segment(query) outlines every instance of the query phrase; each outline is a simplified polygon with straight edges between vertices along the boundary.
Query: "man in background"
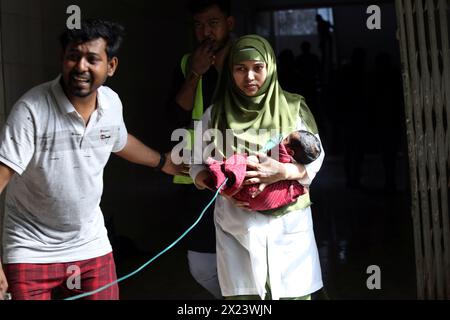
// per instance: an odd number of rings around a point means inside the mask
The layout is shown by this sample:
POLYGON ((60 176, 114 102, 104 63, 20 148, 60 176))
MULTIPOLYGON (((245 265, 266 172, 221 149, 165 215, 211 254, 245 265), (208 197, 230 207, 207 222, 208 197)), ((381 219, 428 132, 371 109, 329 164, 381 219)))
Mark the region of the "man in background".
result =
MULTIPOLYGON (((232 33, 234 26, 234 17, 230 15, 230 5, 228 0, 191 0, 188 6, 193 19, 194 32, 198 45, 192 53, 184 55, 178 63, 175 71, 169 104, 167 110, 173 129, 180 128, 189 128, 193 136, 193 122, 202 119, 203 114, 211 105, 219 74, 222 68, 232 42, 232 33)), ((190 271, 195 280, 205 288, 216 298, 222 297, 217 276, 217 269, 215 249, 215 228, 213 219, 214 205, 211 205, 204 217, 188 236, 187 242, 188 250, 188 260, 190 271)), ((177 209, 182 211, 181 215, 192 224, 207 204, 211 201, 213 194, 207 190, 198 190, 190 178, 175 176, 174 181, 174 186, 177 190, 178 205, 177 209)))

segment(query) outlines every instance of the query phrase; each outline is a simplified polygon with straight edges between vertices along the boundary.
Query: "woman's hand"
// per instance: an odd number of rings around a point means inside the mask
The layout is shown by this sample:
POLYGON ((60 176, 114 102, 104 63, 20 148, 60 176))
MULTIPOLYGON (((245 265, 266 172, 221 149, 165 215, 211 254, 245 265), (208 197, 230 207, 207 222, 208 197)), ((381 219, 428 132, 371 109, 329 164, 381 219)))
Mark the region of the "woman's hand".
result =
POLYGON ((245 211, 251 212, 251 210, 249 206, 250 204, 247 202, 239 201, 234 198, 234 195, 241 191, 241 189, 244 187, 242 186, 231 195, 220 194, 224 197, 231 202, 237 207, 245 211))
POLYGON ((244 185, 260 184, 264 184, 268 185, 282 180, 286 180, 286 170, 284 164, 279 162, 264 154, 257 154, 256 157, 248 157, 247 162, 247 167, 246 180, 244 181, 244 185))
POLYGON ((266 186, 282 180, 286 180, 286 172, 285 165, 271 158, 264 154, 257 154, 256 157, 248 157, 247 162, 247 168, 246 179, 243 184, 246 185, 250 185, 259 184, 258 191, 251 196, 255 197, 264 190, 266 186))
POLYGON ((303 164, 281 163, 264 154, 257 154, 256 157, 248 157, 247 162, 247 166, 248 170, 246 174, 246 179, 243 184, 246 185, 250 185, 259 184, 258 189, 252 196, 255 197, 259 194, 269 185, 282 180, 297 180, 306 185, 309 178, 305 168, 303 164))

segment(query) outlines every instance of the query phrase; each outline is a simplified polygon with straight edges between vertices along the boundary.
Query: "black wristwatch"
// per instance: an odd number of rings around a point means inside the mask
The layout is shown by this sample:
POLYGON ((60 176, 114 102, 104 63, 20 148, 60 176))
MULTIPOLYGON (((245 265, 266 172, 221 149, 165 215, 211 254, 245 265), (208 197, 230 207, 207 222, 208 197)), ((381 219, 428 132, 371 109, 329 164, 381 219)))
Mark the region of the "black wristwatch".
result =
POLYGON ((166 160, 166 157, 164 153, 160 152, 160 160, 157 166, 153 168, 154 170, 155 171, 159 171, 157 172, 161 171, 161 170, 165 164, 166 160))

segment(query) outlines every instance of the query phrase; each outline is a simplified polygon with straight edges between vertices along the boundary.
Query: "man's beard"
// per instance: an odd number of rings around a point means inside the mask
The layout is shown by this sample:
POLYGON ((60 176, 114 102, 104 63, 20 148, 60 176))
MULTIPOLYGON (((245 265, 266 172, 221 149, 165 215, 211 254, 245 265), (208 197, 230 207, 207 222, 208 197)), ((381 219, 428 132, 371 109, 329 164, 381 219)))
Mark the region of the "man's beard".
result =
POLYGON ((88 90, 89 91, 84 91, 81 89, 73 88, 73 90, 71 90, 71 94, 76 97, 80 98, 84 98, 90 96, 93 92, 94 91, 88 90))
POLYGON ((87 73, 80 73, 75 71, 71 71, 69 75, 67 87, 67 90, 71 92, 69 93, 75 97, 84 98, 92 94, 93 90, 92 91, 93 80, 92 76, 87 73), (86 80, 87 87, 80 87, 76 78, 74 77, 77 77, 86 80))
POLYGON ((219 42, 218 43, 217 41, 218 47, 213 50, 214 54, 216 54, 223 50, 227 45, 229 41, 230 37, 229 35, 221 41, 219 42))

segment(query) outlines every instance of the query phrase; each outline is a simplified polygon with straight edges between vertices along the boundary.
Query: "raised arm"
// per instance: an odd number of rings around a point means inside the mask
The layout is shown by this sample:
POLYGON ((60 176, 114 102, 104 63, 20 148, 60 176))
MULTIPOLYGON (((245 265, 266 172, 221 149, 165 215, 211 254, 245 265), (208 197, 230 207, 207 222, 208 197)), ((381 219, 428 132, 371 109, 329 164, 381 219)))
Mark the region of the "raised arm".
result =
POLYGON ((186 111, 191 111, 194 106, 194 101, 196 94, 197 87, 200 79, 203 74, 207 72, 210 67, 213 60, 212 59, 213 54, 212 49, 212 43, 206 41, 199 46, 190 57, 190 64, 187 69, 185 80, 182 86, 178 92, 175 99, 176 103, 183 109, 186 111))

